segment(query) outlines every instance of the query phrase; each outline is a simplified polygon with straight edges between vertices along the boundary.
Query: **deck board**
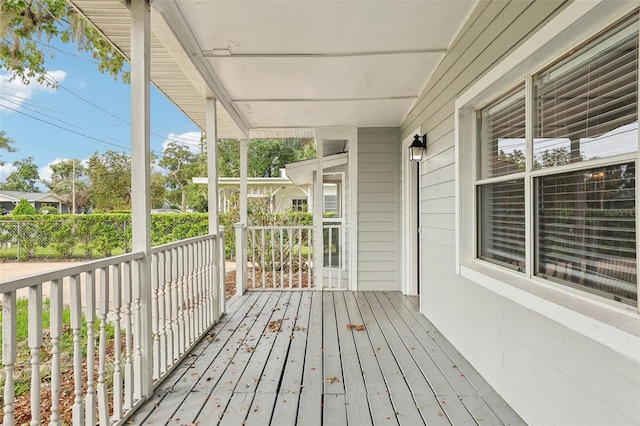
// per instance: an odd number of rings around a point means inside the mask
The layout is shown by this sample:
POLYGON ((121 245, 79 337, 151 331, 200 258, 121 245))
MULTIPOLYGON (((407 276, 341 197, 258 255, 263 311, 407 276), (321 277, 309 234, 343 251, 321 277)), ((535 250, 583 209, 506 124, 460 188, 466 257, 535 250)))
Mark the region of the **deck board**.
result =
MULTIPOLYGON (((341 360, 341 343, 338 337, 338 328, 337 317, 339 306, 335 306, 334 296, 334 292, 323 292, 323 341, 324 343, 322 349, 323 356, 324 380, 324 394, 334 394, 343 395, 345 392, 344 379, 341 360)), ((346 313, 341 312, 342 316, 346 313)))
POLYGON ((140 425, 192 424, 251 425, 436 425, 524 425, 520 418, 438 331, 417 309, 417 302, 394 292, 305 291, 263 292, 255 291, 229 304, 228 313, 157 388, 152 398, 135 413, 129 423, 140 425), (346 327, 350 324, 365 326, 360 329, 346 327))

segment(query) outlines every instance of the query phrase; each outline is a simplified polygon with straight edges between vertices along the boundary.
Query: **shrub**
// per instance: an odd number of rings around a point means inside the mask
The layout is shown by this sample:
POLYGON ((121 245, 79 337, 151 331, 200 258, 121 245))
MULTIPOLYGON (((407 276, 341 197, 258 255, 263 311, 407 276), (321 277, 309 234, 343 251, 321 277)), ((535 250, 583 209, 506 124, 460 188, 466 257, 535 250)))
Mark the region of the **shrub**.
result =
POLYGON ((32 206, 25 198, 21 198, 18 203, 14 209, 12 213, 14 215, 33 215, 37 214, 36 208, 32 206))
POLYGON ((57 208, 54 206, 43 206, 40 210, 40 214, 47 214, 54 215, 59 213, 57 208))

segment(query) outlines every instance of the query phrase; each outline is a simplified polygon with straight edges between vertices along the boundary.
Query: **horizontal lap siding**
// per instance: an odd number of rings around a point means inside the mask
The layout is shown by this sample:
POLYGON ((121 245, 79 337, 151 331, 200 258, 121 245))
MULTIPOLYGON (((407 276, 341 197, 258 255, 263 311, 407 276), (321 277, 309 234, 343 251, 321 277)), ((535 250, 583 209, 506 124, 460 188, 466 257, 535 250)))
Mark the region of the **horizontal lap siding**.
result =
POLYGON ((428 136, 427 158, 421 165, 420 191, 421 197, 422 251, 421 302, 423 312, 500 393, 531 424, 637 424, 640 413, 638 406, 638 364, 611 349, 574 332, 567 327, 499 296, 456 274, 455 219, 455 101, 460 95, 571 2, 555 0, 551 1, 480 1, 401 126, 401 137, 408 137, 418 125, 428 136))
POLYGON ((399 271, 398 260, 399 236, 400 190, 399 157, 399 128, 359 128, 358 142, 358 290, 400 290, 398 276, 399 271))

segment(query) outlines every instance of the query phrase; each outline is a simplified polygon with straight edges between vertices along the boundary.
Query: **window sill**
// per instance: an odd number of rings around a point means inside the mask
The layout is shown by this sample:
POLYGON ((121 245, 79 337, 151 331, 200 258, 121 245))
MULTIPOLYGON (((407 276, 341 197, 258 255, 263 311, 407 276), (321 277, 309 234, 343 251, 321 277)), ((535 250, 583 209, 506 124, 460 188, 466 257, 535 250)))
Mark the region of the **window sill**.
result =
POLYGON ((580 292, 569 288, 539 279, 527 279, 521 275, 481 261, 473 261, 461 265, 460 270, 461 275, 493 292, 552 320, 584 336, 636 360, 640 360, 640 316, 633 307, 626 308, 622 305, 580 292))

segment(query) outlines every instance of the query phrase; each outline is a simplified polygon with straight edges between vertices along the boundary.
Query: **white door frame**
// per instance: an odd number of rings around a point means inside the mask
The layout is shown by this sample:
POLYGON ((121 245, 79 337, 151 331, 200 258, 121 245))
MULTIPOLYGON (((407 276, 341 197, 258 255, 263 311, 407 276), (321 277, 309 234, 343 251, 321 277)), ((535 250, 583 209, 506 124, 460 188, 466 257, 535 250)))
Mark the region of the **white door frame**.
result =
POLYGON ((417 175, 418 163, 409 160, 408 151, 408 147, 412 143, 414 135, 421 135, 421 130, 419 126, 418 128, 402 141, 402 217, 402 269, 403 273, 402 290, 404 294, 415 295, 419 294, 419 286, 420 278, 418 273, 420 262, 418 257, 420 240, 418 237, 418 205, 419 207, 418 190, 419 184, 417 175))

